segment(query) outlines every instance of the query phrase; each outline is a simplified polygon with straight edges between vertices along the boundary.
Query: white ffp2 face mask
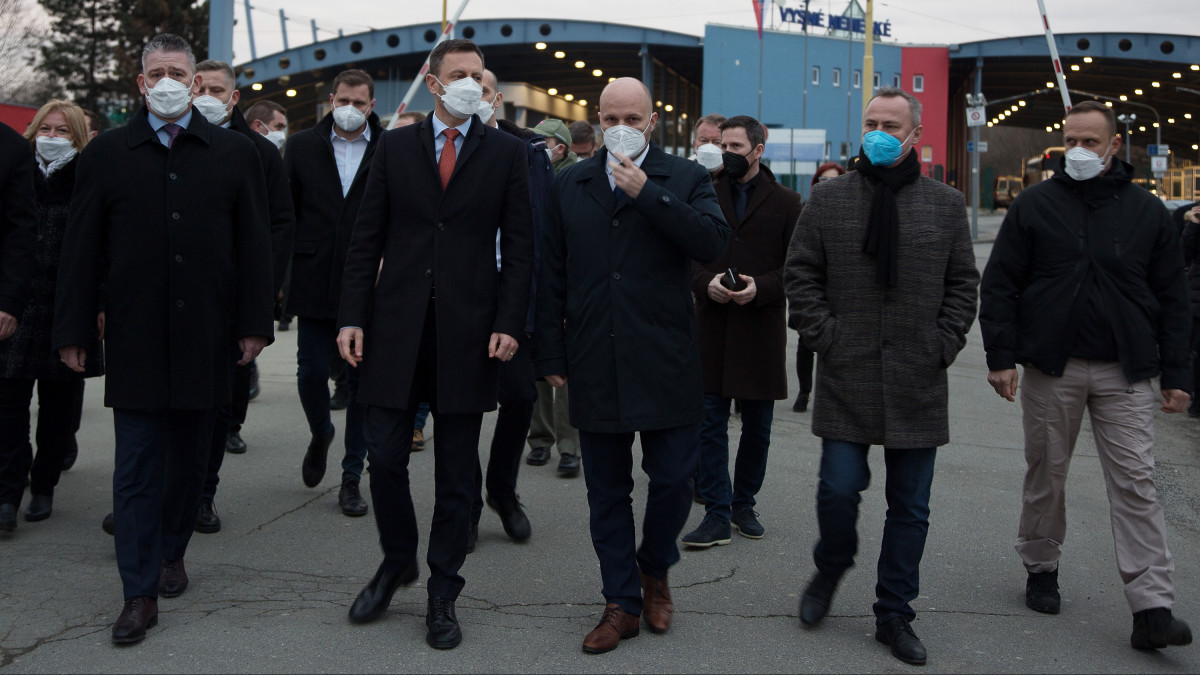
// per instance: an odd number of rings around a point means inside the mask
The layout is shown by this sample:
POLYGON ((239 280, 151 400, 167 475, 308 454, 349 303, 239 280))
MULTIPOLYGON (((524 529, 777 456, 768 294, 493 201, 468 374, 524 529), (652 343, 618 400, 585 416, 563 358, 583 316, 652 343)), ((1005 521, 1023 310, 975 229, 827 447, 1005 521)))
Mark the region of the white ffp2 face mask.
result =
POLYGON ((647 144, 645 134, 650 127, 652 121, 648 120, 645 128, 641 130, 625 125, 616 125, 604 131, 604 142, 610 153, 619 152, 630 159, 635 159, 647 144))
POLYGON ((264 136, 278 148, 282 148, 285 143, 287 134, 286 126, 283 130, 270 131, 264 136))
POLYGON ((466 77, 452 81, 448 86, 435 77, 435 81, 443 87, 445 93, 439 96, 447 110, 458 119, 465 119, 478 112, 482 98, 482 86, 471 77, 466 77))
MULTIPOLYGON (((478 106, 476 113, 484 124, 488 124, 495 111, 494 104, 495 106, 496 97, 494 97, 491 102, 487 101, 481 100, 478 106)), ((499 94, 495 95, 498 97, 499 94)))
POLYGON ((177 118, 185 113, 191 102, 191 95, 192 84, 185 84, 173 79, 165 77, 158 81, 155 87, 147 87, 146 97, 148 106, 158 116, 165 119, 177 118))
POLYGON ((211 123, 215 125, 219 125, 224 122, 229 115, 229 103, 223 102, 218 98, 208 95, 205 95, 194 98, 192 103, 203 116, 211 123))
POLYGON ((723 151, 717 146, 711 143, 702 145, 696 149, 696 161, 702 165, 710 172, 715 171, 723 166, 723 151))
POLYGON ((1076 146, 1065 153, 1066 172, 1073 179, 1079 181, 1089 180, 1101 174, 1107 165, 1110 156, 1101 157, 1095 153, 1081 146, 1076 146))
POLYGON ((366 115, 354 106, 348 104, 334 109, 332 113, 334 122, 341 130, 348 132, 352 132, 361 128, 366 121, 366 115))

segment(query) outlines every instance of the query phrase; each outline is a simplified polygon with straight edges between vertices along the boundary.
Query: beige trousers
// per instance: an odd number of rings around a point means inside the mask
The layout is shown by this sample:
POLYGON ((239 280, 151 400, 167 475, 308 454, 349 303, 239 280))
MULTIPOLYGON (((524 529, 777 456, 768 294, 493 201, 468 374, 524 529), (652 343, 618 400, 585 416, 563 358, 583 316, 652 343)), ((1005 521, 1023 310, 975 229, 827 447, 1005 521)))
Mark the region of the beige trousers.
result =
POLYGON ((1029 572, 1055 571, 1066 532, 1065 481, 1085 407, 1089 412, 1099 459, 1105 478, 1117 563, 1127 602, 1133 612, 1159 607, 1172 608, 1174 599, 1171 575, 1175 565, 1167 547, 1164 514, 1158 502, 1153 477, 1153 414, 1158 400, 1149 380, 1128 384, 1119 363, 1071 359, 1067 363, 1062 377, 1048 376, 1033 367, 1025 367, 1021 395, 1027 468, 1016 548, 1029 572))

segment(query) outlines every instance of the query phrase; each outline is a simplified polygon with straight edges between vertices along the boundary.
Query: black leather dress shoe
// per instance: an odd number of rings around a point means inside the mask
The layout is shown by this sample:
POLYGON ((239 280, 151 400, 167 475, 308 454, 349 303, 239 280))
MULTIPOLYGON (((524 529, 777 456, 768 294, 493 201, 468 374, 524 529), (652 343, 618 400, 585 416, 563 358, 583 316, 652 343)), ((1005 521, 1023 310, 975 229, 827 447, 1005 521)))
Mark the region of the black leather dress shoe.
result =
POLYGON ((549 461, 550 455, 550 448, 546 447, 533 447, 530 451, 526 459, 526 464, 533 466, 540 466, 544 465, 549 461))
POLYGON ((194 528, 196 532, 208 534, 219 532, 221 528, 221 523, 219 515, 215 511, 215 506, 213 500, 202 498, 200 504, 194 528))
POLYGON ((73 435, 70 440, 70 444, 67 451, 64 455, 61 467, 61 471, 65 472, 66 471, 73 467, 78 457, 78 447, 76 438, 73 435))
POLYGON ((17 528, 17 505, 5 503, 0 505, 0 532, 11 533, 17 528))
POLYGON ((135 597, 126 601, 123 609, 117 620, 113 626, 111 639, 114 644, 125 645, 139 642, 146 637, 146 629, 154 627, 157 623, 158 610, 156 599, 149 597, 135 597))
POLYGON ((244 454, 247 450, 247 445, 240 435, 240 431, 231 431, 226 438, 225 451, 232 454, 244 454))
POLYGON ((108 535, 113 536, 115 532, 114 518, 114 514, 110 512, 103 519, 101 525, 103 531, 108 535))
POLYGON ((875 636, 876 640, 884 644, 889 645, 893 656, 906 663, 914 665, 922 665, 926 664, 927 654, 925 648, 910 626, 909 621, 902 617, 895 617, 882 624, 878 624, 875 636))
POLYGON ((579 457, 571 453, 563 452, 560 457, 560 461, 557 468, 557 472, 560 477, 568 478, 578 476, 581 469, 579 457))
POLYGON ((189 580, 184 565, 183 558, 175 561, 161 560, 160 577, 157 587, 160 597, 171 598, 179 596, 188 588, 189 580))
POLYGON ((429 645, 436 649, 451 649, 456 647, 462 642, 462 633, 456 617, 454 600, 447 598, 429 598, 426 622, 428 629, 426 640, 429 645))
POLYGON ((302 463, 302 476, 304 484, 308 487, 315 487, 320 483, 325 473, 328 450, 334 438, 335 432, 331 431, 330 434, 312 437, 302 463))
POLYGON ((362 496, 360 491, 359 482, 354 480, 347 480, 341 486, 338 497, 339 505, 344 515, 352 517, 359 517, 368 514, 368 505, 366 501, 362 496))
POLYGON ((801 598, 799 612, 801 621, 805 626, 812 627, 820 623, 828 612, 837 584, 819 571, 816 571, 812 577, 801 598))
POLYGON ((515 541, 521 542, 527 540, 531 535, 531 526, 527 517, 524 513, 518 498, 497 499, 489 495, 486 500, 487 505, 498 513, 502 522, 503 528, 508 536, 515 541))
POLYGON ((260 380, 258 367, 256 361, 252 360, 248 365, 250 372, 250 383, 247 397, 247 401, 251 401, 258 397, 260 393, 260 380))
POLYGON ((418 564, 415 558, 406 566, 398 568, 384 563, 377 571, 374 577, 358 595, 349 611, 349 620, 353 623, 359 624, 371 622, 381 617, 386 610, 395 592, 400 586, 412 584, 419 576, 418 564))
POLYGON ((34 522, 44 520, 51 517, 53 497, 50 495, 32 495, 31 500, 27 508, 25 515, 25 521, 34 522))

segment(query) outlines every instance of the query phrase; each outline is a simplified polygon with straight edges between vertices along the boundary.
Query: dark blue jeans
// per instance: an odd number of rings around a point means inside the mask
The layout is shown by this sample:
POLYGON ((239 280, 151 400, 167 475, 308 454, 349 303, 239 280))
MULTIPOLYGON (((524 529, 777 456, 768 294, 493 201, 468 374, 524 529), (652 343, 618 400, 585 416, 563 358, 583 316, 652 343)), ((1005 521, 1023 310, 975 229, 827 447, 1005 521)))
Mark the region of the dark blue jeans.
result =
MULTIPOLYGON (((877 600, 873 608, 879 624, 899 616, 912 620, 916 614, 909 604, 919 593, 919 568, 927 536, 930 492, 937 448, 907 449, 884 448, 886 475, 885 493, 887 504, 884 532, 878 564, 876 592, 877 600)), ((862 491, 868 487, 871 477, 867 459, 869 444, 823 439, 817 502, 817 512, 820 538, 814 550, 814 562, 819 572, 836 581, 853 565, 858 545, 856 528, 862 491)))
MULTIPOLYGON (((331 419, 329 381, 331 357, 337 354, 337 332, 336 321, 331 319, 312 319, 300 317, 298 321, 297 350, 297 383, 300 398, 311 432, 315 436, 333 433, 334 429, 331 419)), ((348 368, 347 377, 348 404, 344 434, 345 455, 342 461, 343 482, 349 480, 358 481, 363 471, 366 454, 366 446, 362 433, 363 415, 362 406, 357 403, 358 368, 348 368)))
POLYGON ((699 485, 701 494, 705 501, 707 513, 719 516, 729 521, 733 508, 753 507, 756 503, 755 496, 762 486, 766 469, 773 413, 774 400, 739 400, 741 407, 742 433, 736 457, 734 478, 731 484, 728 467, 729 459, 728 425, 731 399, 707 393, 704 398, 705 414, 699 430, 699 485))

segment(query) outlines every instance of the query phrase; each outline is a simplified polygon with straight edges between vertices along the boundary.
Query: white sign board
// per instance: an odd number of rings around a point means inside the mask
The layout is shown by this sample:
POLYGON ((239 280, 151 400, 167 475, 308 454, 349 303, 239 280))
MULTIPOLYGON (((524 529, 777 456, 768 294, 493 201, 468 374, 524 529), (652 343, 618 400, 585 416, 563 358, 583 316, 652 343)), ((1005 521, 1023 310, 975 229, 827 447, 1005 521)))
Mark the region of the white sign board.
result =
POLYGON ((967 126, 970 127, 987 125, 985 106, 979 106, 977 107, 969 107, 966 109, 967 115, 967 126))
POLYGON ((1168 167, 1168 158, 1165 156, 1150 156, 1151 164, 1151 169, 1154 174, 1162 174, 1166 172, 1168 167))

